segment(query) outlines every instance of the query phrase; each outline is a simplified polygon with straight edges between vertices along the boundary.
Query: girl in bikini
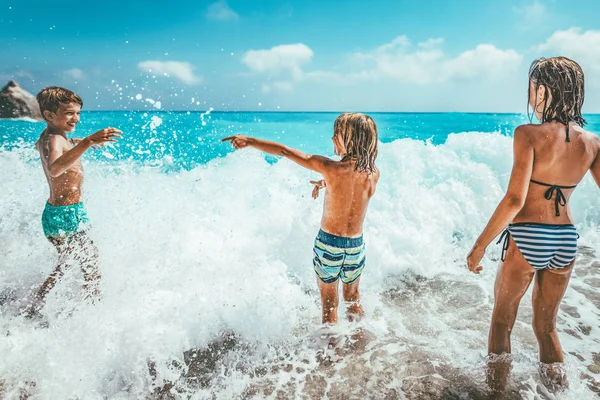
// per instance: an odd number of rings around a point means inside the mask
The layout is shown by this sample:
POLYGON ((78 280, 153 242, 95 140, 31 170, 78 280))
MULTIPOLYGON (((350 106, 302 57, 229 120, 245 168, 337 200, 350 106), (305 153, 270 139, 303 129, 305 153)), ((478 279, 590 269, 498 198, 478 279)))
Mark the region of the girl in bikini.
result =
POLYGON ((514 156, 513 167, 506 193, 467 257, 468 269, 477 274, 483 269, 480 263, 487 247, 495 237, 502 233, 502 261, 498 270, 494 290, 495 299, 489 336, 487 382, 493 390, 503 390, 506 386, 510 370, 511 334, 521 299, 533 280, 533 329, 539 344, 541 376, 546 386, 552 389, 566 388, 567 384, 562 364, 564 359, 556 328, 556 316, 571 275, 575 260, 578 237, 568 205, 569 197, 589 169, 600 188, 600 141, 597 136, 582 129, 586 122, 581 113, 584 96, 584 76, 581 67, 575 61, 562 57, 546 59, 542 58, 532 62, 529 73, 529 104, 540 123, 519 126, 514 133, 514 156))

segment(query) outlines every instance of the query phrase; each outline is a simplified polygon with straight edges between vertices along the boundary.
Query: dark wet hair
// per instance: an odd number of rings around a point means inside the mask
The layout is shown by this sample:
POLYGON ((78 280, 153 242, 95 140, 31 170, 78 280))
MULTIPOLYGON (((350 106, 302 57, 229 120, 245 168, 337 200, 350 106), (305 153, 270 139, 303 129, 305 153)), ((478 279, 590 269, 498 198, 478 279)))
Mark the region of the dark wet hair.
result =
POLYGON ((372 118, 367 115, 358 113, 344 113, 337 117, 334 124, 334 135, 339 135, 346 151, 343 160, 352 159, 356 159, 355 171, 373 173, 375 170, 375 162, 378 152, 378 136, 376 124, 372 118))
POLYGON ((78 104, 83 108, 83 103, 80 97, 72 91, 61 87, 51 86, 43 89, 37 94, 36 98, 40 107, 40 111, 44 119, 46 119, 44 112, 46 109, 52 113, 56 113, 59 109, 61 103, 66 104, 73 102, 78 104))
MULTIPOLYGON (((552 58, 540 58, 532 62, 529 71, 529 79, 534 85, 535 89, 543 85, 546 89, 544 93, 542 117, 540 122, 556 121, 566 125, 572 120, 582 127, 586 124, 586 120, 582 116, 581 111, 584 100, 584 74, 579 64, 572 60, 565 57, 554 57, 552 58), (548 105, 548 91, 552 96, 550 103, 548 105)), ((536 96, 536 103, 534 106, 534 114, 538 105, 536 96)), ((530 122, 532 118, 529 112, 529 105, 528 107, 528 115, 530 122)), ((531 87, 530 85, 528 91, 528 104, 531 87)))

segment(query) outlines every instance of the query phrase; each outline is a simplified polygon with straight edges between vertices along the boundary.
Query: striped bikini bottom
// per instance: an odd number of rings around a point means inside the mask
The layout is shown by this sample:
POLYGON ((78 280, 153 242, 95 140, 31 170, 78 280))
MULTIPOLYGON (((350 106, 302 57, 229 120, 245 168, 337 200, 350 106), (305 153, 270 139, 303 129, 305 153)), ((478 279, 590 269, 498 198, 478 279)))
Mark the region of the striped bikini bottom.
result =
POLYGON ((503 262, 509 245, 509 237, 512 236, 513 240, 520 251, 529 264, 536 270, 546 269, 560 269, 566 267, 575 259, 577 248, 577 240, 579 236, 574 225, 570 224, 558 225, 531 223, 515 223, 509 225, 502 234, 498 242, 499 243, 503 241, 501 258, 503 262))

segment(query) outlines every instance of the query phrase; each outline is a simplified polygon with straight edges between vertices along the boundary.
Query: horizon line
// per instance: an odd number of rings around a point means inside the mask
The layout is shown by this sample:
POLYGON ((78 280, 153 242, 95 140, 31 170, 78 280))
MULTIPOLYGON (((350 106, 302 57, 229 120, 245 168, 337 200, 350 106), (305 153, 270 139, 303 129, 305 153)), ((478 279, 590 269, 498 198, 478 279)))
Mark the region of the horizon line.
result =
MULTIPOLYGON (((151 109, 129 109, 123 110, 116 109, 86 110, 84 109, 80 112, 137 112, 166 113, 170 112, 177 113, 198 113, 202 114, 227 113, 275 113, 318 114, 338 114, 348 112, 375 114, 476 114, 499 115, 527 115, 527 113, 521 112, 512 112, 474 111, 340 111, 332 110, 322 111, 272 110, 213 110, 209 111, 195 110, 173 110, 151 109)), ((600 112, 592 112, 590 113, 584 113, 584 115, 600 115, 600 112)))

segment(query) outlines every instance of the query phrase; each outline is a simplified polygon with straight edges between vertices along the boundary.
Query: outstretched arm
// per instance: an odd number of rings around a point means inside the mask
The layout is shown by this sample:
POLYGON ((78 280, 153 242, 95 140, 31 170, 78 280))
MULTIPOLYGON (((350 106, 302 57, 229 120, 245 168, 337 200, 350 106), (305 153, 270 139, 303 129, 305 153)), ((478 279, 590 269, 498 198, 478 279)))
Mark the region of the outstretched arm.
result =
POLYGON ((222 142, 229 141, 235 149, 241 149, 250 146, 275 156, 280 156, 285 157, 308 169, 321 173, 323 173, 332 160, 326 157, 315 155, 310 155, 296 149, 294 149, 279 143, 267 141, 241 135, 227 137, 221 140, 222 142))
POLYGON ((100 144, 108 142, 113 142, 120 137, 121 131, 115 128, 106 128, 91 135, 79 141, 79 143, 71 149, 65 152, 64 149, 64 137, 57 135, 51 135, 49 139, 48 160, 48 169, 50 176, 54 178, 62 174, 67 170, 81 157, 83 153, 91 147, 100 144))
POLYGON ((496 236, 498 236, 514 218, 522 208, 524 204, 528 189, 533 167, 534 151, 530 143, 528 138, 523 130, 524 128, 519 127, 515 130, 513 146, 514 158, 512 171, 507 191, 505 195, 498 205, 487 225, 477 240, 467 258, 467 265, 471 271, 478 274, 482 270, 482 266, 479 264, 484 254, 487 247, 496 236))
POLYGON ((62 174, 76 162, 81 156, 91 145, 91 144, 85 142, 81 142, 71 149, 65 152, 64 149, 64 137, 57 135, 51 135, 49 139, 48 147, 48 171, 51 177, 55 178, 62 174))

